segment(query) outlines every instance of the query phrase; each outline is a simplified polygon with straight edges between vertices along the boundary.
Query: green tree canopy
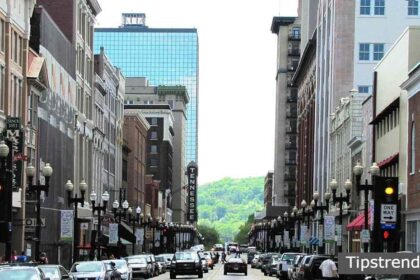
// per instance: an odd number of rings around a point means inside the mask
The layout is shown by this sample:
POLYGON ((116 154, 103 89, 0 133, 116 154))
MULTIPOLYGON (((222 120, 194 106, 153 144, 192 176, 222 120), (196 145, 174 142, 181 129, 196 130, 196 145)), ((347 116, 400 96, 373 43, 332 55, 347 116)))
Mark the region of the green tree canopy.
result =
POLYGON ((209 249, 215 244, 220 243, 220 238, 219 234, 214 227, 213 227, 206 225, 198 225, 198 230, 202 235, 204 238, 204 242, 203 240, 204 246, 208 249, 209 249))

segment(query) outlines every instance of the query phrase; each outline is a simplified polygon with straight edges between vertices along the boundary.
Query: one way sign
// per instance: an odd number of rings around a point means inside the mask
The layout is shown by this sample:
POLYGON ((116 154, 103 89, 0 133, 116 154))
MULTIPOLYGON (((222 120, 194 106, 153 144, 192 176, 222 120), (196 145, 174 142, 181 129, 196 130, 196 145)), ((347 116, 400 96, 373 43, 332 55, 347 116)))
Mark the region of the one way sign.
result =
POLYGON ((397 205, 395 204, 381 204, 381 209, 380 222, 381 224, 390 223, 396 223, 397 211, 397 205))

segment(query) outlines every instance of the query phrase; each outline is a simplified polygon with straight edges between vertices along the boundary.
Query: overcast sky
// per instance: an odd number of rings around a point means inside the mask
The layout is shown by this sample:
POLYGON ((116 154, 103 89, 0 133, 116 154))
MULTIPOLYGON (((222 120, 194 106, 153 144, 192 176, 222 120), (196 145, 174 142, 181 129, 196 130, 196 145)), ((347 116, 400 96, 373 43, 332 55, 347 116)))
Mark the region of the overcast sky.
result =
POLYGON ((273 16, 295 16, 297 12, 297 0, 117 0, 98 0, 103 11, 97 16, 97 27, 118 27, 121 23, 121 12, 137 12, 146 14, 146 25, 152 28, 197 28, 199 40, 199 183, 201 184, 220 179, 227 176, 236 178, 254 176, 263 176, 274 166, 274 128, 275 106, 276 46, 276 37, 270 30, 273 16))

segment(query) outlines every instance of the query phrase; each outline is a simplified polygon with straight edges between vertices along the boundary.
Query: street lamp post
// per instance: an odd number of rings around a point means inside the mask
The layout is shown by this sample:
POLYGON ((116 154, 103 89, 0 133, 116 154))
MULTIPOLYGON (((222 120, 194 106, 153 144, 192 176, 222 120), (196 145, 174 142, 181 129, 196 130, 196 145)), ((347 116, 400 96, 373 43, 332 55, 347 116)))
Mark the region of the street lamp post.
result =
MULTIPOLYGON (((342 222, 343 214, 343 205, 345 201, 348 205, 350 202, 350 193, 352 185, 351 181, 348 179, 345 181, 344 186, 346 192, 346 196, 344 198, 342 192, 340 192, 340 196, 338 198, 336 195, 337 190, 338 186, 338 182, 334 178, 330 183, 330 187, 332 191, 333 195, 333 203, 336 204, 338 203, 340 208, 339 213, 339 224, 342 228, 343 220, 342 222)), ((342 247, 341 242, 339 246, 338 244, 338 252, 342 252, 342 247)), ((341 228, 341 233, 339 234, 342 234, 342 230, 341 228)))
POLYGON ((49 185, 49 181, 51 176, 53 172, 53 169, 48 162, 42 169, 42 173, 45 178, 45 183, 43 186, 40 182, 40 180, 38 180, 36 185, 33 184, 33 178, 36 171, 34 166, 30 162, 26 168, 26 174, 28 178, 29 187, 28 188, 28 193, 36 193, 36 201, 37 205, 36 210, 36 228, 35 237, 36 235, 35 242, 35 256, 36 260, 39 260, 40 251, 41 231, 41 203, 40 205, 41 200, 40 195, 41 197, 41 191, 45 192, 46 196, 48 196, 49 185))
MULTIPOLYGON (((132 207, 128 208, 128 212, 129 216, 128 219, 129 221, 132 225, 133 234, 135 234, 136 227, 135 226, 136 222, 139 223, 140 221, 141 208, 138 206, 136 209, 136 214, 134 217, 132 207)), ((132 255, 136 254, 135 253, 136 237, 134 243, 133 241, 132 250, 132 255)))
POLYGON ((1 179, 0 192, 2 207, 0 211, 3 213, 1 215, 4 220, 1 224, 0 232, 1 230, 0 237, 4 232, 5 236, 1 238, 5 241, 5 261, 9 262, 11 261, 12 247, 11 241, 12 229, 12 201, 13 197, 12 188, 11 182, 13 174, 12 159, 12 155, 9 153, 12 148, 10 140, 6 142, 2 139, 0 143, 1 179))
MULTIPOLYGON (((323 233, 324 212, 325 210, 328 214, 329 208, 329 201, 331 198, 331 193, 328 192, 324 193, 324 196, 326 203, 324 206, 321 200, 320 205, 318 205, 318 201, 320 196, 318 192, 314 192, 313 195, 313 200, 311 203, 311 205, 314 210, 315 216, 317 215, 317 211, 321 211, 320 216, 319 222, 322 228, 321 233, 323 238, 324 234, 323 233)), ((322 242, 322 246, 319 246, 319 253, 324 254, 325 252, 324 242, 322 242)))
MULTIPOLYGON (((120 207, 120 203, 116 200, 115 200, 112 205, 113 207, 113 211, 114 217, 115 217, 118 224, 118 227, 120 227, 122 218, 126 217, 126 213, 128 208, 129 208, 129 204, 127 200, 125 200, 122 204, 122 208, 120 207)), ((120 234, 118 234, 118 240, 117 244, 118 252, 118 257, 122 256, 121 255, 122 246, 120 234)), ((121 199, 121 194, 120 196, 120 201, 121 199)))
MULTIPOLYGON (((374 191, 374 185, 375 177, 380 174, 379 173, 380 169, 378 165, 374 162, 370 168, 370 172, 372 177, 372 184, 368 184, 368 180, 366 178, 365 183, 366 184, 361 185, 361 176, 363 172, 363 167, 360 162, 359 160, 354 167, 353 172, 356 177, 356 185, 357 191, 359 194, 359 196, 362 191, 364 191, 364 228, 365 230, 369 230, 368 210, 369 206, 369 201, 368 197, 369 191, 374 191)), ((368 252, 369 248, 369 243, 364 243, 363 248, 364 248, 364 252, 368 252)), ((372 238, 373 240, 373 235, 372 238)))
POLYGON ((301 221, 305 220, 304 219, 303 215, 302 217, 302 212, 298 210, 298 209, 295 205, 292 210, 291 217, 291 218, 294 224, 296 221, 298 222, 297 227, 297 238, 299 241, 299 250, 300 252, 301 244, 301 239, 300 241, 301 235, 301 221))
POLYGON ((97 231, 97 240, 96 244, 97 250, 97 260, 101 260, 100 248, 100 244, 101 224, 101 211, 103 211, 105 215, 107 207, 107 204, 109 200, 109 195, 107 191, 105 191, 102 195, 102 205, 95 206, 97 197, 97 194, 92 190, 91 195, 90 193, 90 198, 92 205, 92 212, 94 216, 96 210, 98 218, 97 231))
POLYGON ((65 188, 67 192, 67 196, 68 206, 72 204, 74 205, 73 230, 73 263, 75 263, 78 259, 79 254, 78 253, 77 245, 79 244, 78 219, 78 206, 79 202, 84 208, 85 191, 86 191, 88 186, 87 185, 84 179, 83 178, 79 185, 79 188, 81 193, 81 197, 77 197, 77 192, 74 197, 71 196, 73 191, 74 187, 71 181, 69 179, 65 185, 65 188))

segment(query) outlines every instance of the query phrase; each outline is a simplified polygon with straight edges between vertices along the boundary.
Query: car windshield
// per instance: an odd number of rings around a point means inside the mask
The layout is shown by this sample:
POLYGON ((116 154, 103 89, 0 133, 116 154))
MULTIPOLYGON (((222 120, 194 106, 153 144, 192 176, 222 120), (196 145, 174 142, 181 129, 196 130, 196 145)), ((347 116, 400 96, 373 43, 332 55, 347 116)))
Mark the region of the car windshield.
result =
POLYGON ((163 256, 156 256, 155 258, 157 262, 165 262, 165 260, 163 256))
POLYGON ((103 271, 103 264, 100 262, 80 262, 82 263, 78 263, 74 264, 71 270, 71 272, 99 272, 103 271))
POLYGON ((47 278, 54 279, 60 279, 59 269, 55 267, 40 267, 40 268, 43 272, 47 278))
POLYGON ((297 256, 294 254, 284 254, 282 258, 282 260, 286 260, 287 261, 292 260, 297 256))
POLYGON ((0 279, 17 280, 40 280, 40 278, 37 273, 34 269, 18 269, 20 270, 13 269, 7 270, 0 270, 0 279))
POLYGON ((197 255, 196 253, 186 252, 177 252, 174 257, 176 261, 177 260, 193 260, 197 259, 197 255))
POLYGON ((127 263, 130 264, 146 264, 147 262, 145 258, 140 258, 136 257, 138 258, 127 258, 127 263))
POLYGON ((107 261, 103 262, 107 265, 107 269, 111 269, 111 264, 109 263, 114 262, 115 264, 115 268, 118 269, 122 269, 126 268, 126 262, 123 260, 111 260, 113 261, 109 260, 111 261, 107 261))

